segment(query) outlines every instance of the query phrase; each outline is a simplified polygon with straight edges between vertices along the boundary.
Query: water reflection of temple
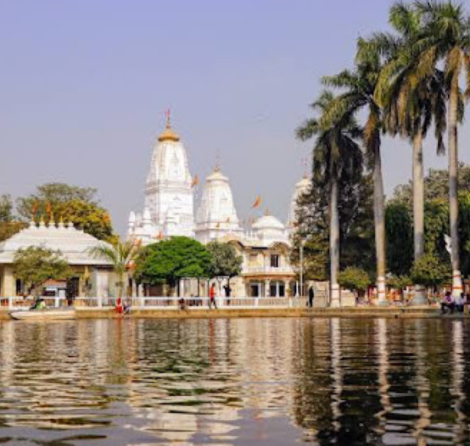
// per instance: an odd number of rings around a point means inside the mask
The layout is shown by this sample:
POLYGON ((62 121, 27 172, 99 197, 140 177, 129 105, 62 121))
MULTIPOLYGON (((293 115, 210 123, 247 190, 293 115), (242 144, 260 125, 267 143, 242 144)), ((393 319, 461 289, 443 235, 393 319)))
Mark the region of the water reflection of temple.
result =
POLYGON ((243 444, 243 437, 262 445, 277 431, 286 445, 300 438, 314 444, 431 444, 437 442, 468 445, 469 380, 465 356, 469 351, 466 321, 409 321, 317 319, 255 319, 221 320, 159 320, 83 321, 59 324, 0 324, 0 425, 8 432, 23 428, 71 431, 78 428, 99 429, 115 444, 125 444, 137 435, 149 443, 159 441, 165 444, 243 444))

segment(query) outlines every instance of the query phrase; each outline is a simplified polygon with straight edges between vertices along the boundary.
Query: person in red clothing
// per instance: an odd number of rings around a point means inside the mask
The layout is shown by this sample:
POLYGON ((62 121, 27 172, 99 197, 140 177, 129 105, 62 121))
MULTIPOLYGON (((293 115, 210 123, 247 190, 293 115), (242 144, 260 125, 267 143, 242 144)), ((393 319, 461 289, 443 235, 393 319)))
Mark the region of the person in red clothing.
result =
POLYGON ((209 309, 211 309, 213 305, 216 310, 217 308, 217 307, 215 299, 216 291, 215 284, 213 283, 210 288, 209 293, 209 309))

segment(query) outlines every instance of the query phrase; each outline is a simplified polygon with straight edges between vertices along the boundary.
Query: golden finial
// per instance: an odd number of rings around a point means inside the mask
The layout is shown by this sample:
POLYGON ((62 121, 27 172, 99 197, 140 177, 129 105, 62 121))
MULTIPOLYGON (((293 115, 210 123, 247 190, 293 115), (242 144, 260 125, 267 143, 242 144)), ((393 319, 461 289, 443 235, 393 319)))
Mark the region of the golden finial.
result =
POLYGON ((169 109, 165 111, 166 127, 165 129, 160 135, 157 140, 161 142, 164 141, 169 141, 178 142, 180 139, 178 135, 171 129, 171 122, 170 111, 169 109))

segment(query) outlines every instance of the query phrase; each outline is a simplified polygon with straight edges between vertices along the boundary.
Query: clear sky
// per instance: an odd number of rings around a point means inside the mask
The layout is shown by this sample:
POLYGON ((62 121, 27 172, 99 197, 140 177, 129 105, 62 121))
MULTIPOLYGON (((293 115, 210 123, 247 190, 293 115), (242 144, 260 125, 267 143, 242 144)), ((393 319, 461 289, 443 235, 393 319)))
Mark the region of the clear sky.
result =
MULTIPOLYGON (((164 110, 171 107, 174 127, 182 137, 188 151, 192 173, 204 178, 212 168, 219 152, 223 171, 230 177, 236 204, 241 218, 247 217, 256 194, 262 195, 266 207, 283 220, 287 218, 288 206, 295 183, 303 173, 302 158, 310 153, 311 144, 295 141, 294 130, 309 114, 308 106, 321 89, 319 80, 322 75, 334 73, 352 64, 357 37, 387 28, 387 10, 392 2, 388 0, 33 0, 2 0, 0 4, 0 52, 2 59, 0 74, 0 194, 9 193, 15 197, 32 192, 37 184, 54 181, 97 187, 103 205, 110 209, 116 228, 124 232, 129 211, 142 209, 144 184, 155 138, 164 126, 164 110)), ((397 184, 410 178, 411 154, 407 141, 395 140, 384 143, 385 180, 387 193, 397 184)), ((433 142, 428 141, 426 153, 426 167, 446 167, 446 158, 434 156, 433 142)), ((460 139, 462 160, 469 161, 469 130, 463 126, 460 139)))

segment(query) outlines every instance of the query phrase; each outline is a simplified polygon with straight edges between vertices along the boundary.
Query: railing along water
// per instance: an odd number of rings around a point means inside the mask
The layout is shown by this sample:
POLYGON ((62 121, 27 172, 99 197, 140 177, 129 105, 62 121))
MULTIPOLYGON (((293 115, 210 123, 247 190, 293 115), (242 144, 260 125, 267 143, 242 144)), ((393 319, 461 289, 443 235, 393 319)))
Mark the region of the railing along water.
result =
MULTIPOLYGON (((184 308, 189 310, 208 309, 210 302, 209 297, 124 297, 122 300, 123 304, 135 309, 177 309, 184 308)), ((219 308, 229 309, 246 308, 297 308, 306 306, 306 299, 301 297, 215 297, 215 305, 219 308)), ((72 305, 79 308, 115 308, 117 299, 113 297, 78 297, 72 300, 72 305)), ((0 297, 0 309, 27 308, 34 304, 34 299, 26 299, 22 297, 0 297)), ((48 308, 54 308, 65 307, 69 305, 69 301, 61 297, 42 297, 45 303, 48 308)))

